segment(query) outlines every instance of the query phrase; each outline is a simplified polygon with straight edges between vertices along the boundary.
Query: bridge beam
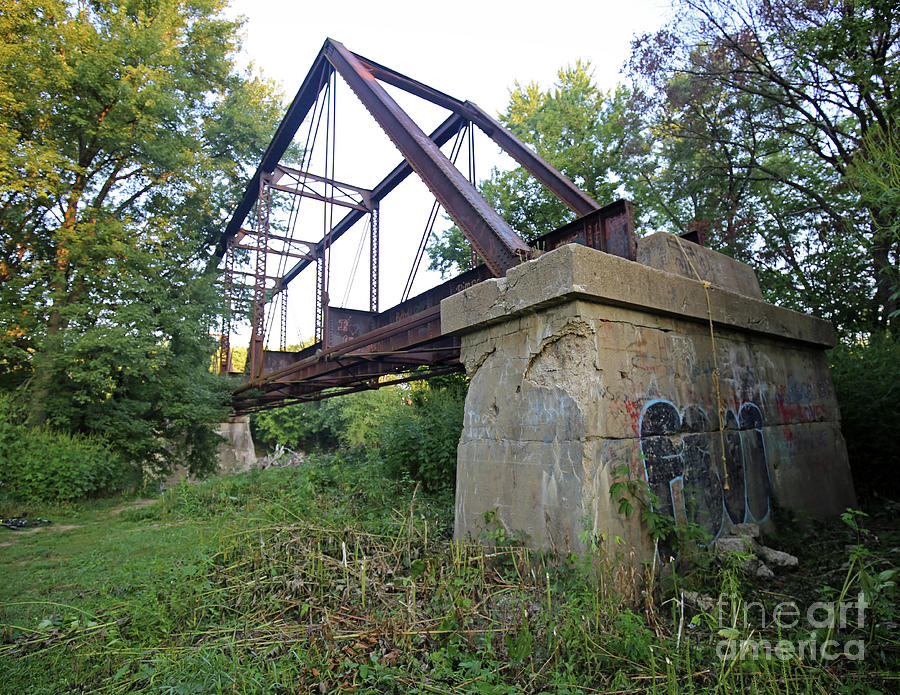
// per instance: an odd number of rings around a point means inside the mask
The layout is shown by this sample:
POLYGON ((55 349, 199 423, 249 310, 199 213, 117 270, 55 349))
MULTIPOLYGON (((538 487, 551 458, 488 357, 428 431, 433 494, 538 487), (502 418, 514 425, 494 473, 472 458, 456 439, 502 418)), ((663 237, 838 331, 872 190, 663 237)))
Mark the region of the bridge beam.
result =
POLYGON ((261 160, 256 172, 246 188, 243 196, 225 230, 219 239, 208 264, 207 269, 215 268, 225 252, 229 240, 237 234, 258 197, 263 176, 273 172, 292 141, 298 129, 317 99, 320 92, 333 71, 331 64, 324 56, 324 46, 310 69, 261 160))
POLYGON ((338 42, 327 41, 324 55, 349 86, 456 223, 495 276, 502 276, 508 270, 531 256, 532 250, 478 192, 474 187, 388 93, 355 55, 338 42))
MULTIPOLYGON (((381 201, 411 174, 413 170, 409 163, 405 160, 399 164, 380 182, 371 190, 370 197, 374 206, 381 201)), ((465 119, 457 113, 451 115, 431 133, 430 139, 439 147, 445 144, 458 133, 465 123, 465 119)), ((354 210, 348 213, 335 225, 330 234, 331 244, 338 239, 358 222, 366 213, 354 210)), ((307 261, 300 261, 284 274, 281 285, 286 286, 304 270, 311 263, 307 261)), ((319 241, 315 252, 320 254, 324 249, 324 241, 319 241)))
POLYGON ((469 101, 463 102, 409 77, 361 56, 353 54, 374 77, 416 96, 461 115, 476 125, 490 138, 546 187, 555 196, 580 217, 588 214, 601 207, 593 198, 581 190, 571 181, 527 146, 505 127, 476 104, 469 101))

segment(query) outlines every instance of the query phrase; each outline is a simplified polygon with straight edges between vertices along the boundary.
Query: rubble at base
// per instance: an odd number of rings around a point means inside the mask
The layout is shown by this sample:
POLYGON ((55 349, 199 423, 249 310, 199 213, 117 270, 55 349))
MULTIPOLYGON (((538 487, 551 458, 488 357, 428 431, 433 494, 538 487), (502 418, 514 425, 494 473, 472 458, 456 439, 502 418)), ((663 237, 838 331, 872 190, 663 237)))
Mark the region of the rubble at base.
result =
POLYGON ((772 579, 775 575, 769 565, 780 568, 796 568, 798 564, 798 558, 788 553, 774 549, 759 543, 760 530, 757 524, 735 524, 731 529, 729 534, 719 537, 715 543, 715 549, 717 553, 722 554, 736 553, 749 555, 744 564, 744 569, 749 573, 753 573, 756 577, 764 579, 772 579))

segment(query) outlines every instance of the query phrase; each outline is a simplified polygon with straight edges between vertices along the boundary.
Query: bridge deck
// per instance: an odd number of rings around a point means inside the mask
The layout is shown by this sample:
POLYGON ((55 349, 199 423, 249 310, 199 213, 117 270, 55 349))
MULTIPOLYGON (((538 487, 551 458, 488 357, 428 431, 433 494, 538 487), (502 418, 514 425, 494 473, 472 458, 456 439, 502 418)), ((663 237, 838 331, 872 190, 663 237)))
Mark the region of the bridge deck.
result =
MULTIPOLYGON (((481 265, 405 302, 379 313, 327 307, 325 339, 299 352, 269 351, 264 352, 263 375, 235 388, 233 402, 236 413, 243 413, 302 401, 317 400, 347 393, 461 370, 458 339, 442 335, 440 319, 440 301, 451 295, 494 276, 487 266, 481 265)), ((633 216, 631 202, 620 200, 593 212, 543 236, 534 242, 533 249, 551 250, 567 243, 578 243, 633 259, 633 216)))

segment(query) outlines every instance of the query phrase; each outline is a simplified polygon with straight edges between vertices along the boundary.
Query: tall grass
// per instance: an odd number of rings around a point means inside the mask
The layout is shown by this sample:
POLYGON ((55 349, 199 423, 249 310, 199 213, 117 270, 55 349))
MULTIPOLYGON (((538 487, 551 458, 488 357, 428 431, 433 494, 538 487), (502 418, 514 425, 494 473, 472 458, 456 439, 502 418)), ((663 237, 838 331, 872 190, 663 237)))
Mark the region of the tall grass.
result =
MULTIPOLYGON (((156 583, 90 614, 49 604, 40 623, 6 628, 0 659, 4 682, 30 692, 278 693, 282 692, 445 693, 790 693, 865 692, 878 678, 845 661, 822 664, 800 659, 755 658, 740 647, 758 633, 737 623, 721 627, 718 616, 683 599, 691 578, 671 580, 668 594, 649 586, 643 595, 628 591, 634 578, 616 572, 618 558, 604 556, 598 548, 582 557, 557 558, 535 553, 497 532, 486 547, 451 540, 447 499, 429 497, 417 486, 383 483, 378 461, 358 454, 319 458, 298 469, 235 476, 169 491, 156 506, 130 513, 147 524, 181 523, 199 515, 220 520, 221 532, 196 562, 170 568, 156 583), (738 659, 722 660, 716 653, 723 641, 737 644, 738 659)), ((734 562, 712 565, 700 591, 728 596, 725 615, 739 615, 752 591, 734 562)))

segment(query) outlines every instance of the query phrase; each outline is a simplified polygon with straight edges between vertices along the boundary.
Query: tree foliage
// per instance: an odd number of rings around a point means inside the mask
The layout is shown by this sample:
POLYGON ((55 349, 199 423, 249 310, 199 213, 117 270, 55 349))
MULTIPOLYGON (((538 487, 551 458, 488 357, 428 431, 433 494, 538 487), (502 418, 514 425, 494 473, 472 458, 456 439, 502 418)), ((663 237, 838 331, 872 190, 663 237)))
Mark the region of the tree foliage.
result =
MULTIPOLYGON (((558 169, 598 202, 609 202, 617 197, 618 180, 616 173, 633 129, 634 114, 627 109, 629 102, 629 91, 622 88, 610 94, 603 93, 593 81, 590 63, 580 61, 559 71, 554 86, 544 91, 537 83, 515 84, 506 112, 499 118, 513 133, 533 147, 538 154, 558 169)), ((480 190, 487 200, 527 242, 575 218, 573 214, 524 169, 517 168, 510 171, 492 170, 490 177, 481 183, 480 190)), ((454 226, 429 245, 431 268, 446 273, 473 267, 468 243, 460 230, 454 226)))
MULTIPOLYGON (((889 0, 737 0, 677 0, 674 21, 660 31, 635 39, 629 69, 634 87, 604 94, 592 83, 589 68, 581 63, 561 71, 553 89, 516 85, 501 121, 600 203, 624 195, 634 200, 641 231, 702 232, 711 247, 754 265, 768 300, 832 320, 845 337, 890 326, 896 332, 900 283, 900 217, 898 93, 900 89, 900 6, 889 0)), ((570 220, 570 213, 521 168, 508 172, 495 172, 481 185, 484 195, 525 238, 529 240, 570 220)), ((454 227, 430 247, 433 269, 466 269, 470 253, 462 233, 454 227)))
POLYGON ((239 23, 222 18, 223 0, 2 0, 0 15, 0 369, 0 385, 21 390, 31 424, 106 434, 129 460, 162 470, 183 462, 196 470, 211 466, 216 442, 209 425, 222 416, 223 383, 209 373, 210 330, 218 309, 213 277, 204 277, 202 258, 265 144, 281 109, 279 98, 269 83, 236 71, 232 62, 239 23))
POLYGON ((463 408, 468 382, 462 374, 450 374, 397 386, 390 386, 328 399, 257 412, 250 416, 256 442, 268 447, 279 445, 306 451, 339 446, 367 448, 383 462, 385 473, 392 478, 410 478, 421 481, 426 491, 452 490, 455 482, 456 452, 462 429, 463 408))
POLYGON ((799 3, 788 0, 681 0, 672 25, 636 41, 630 67, 643 90, 642 111, 649 115, 647 132, 661 137, 647 138, 634 192, 643 194, 657 218, 678 229, 698 224, 738 256, 756 263, 771 297, 788 305, 827 316, 847 334, 890 324, 897 305, 900 240, 890 214, 896 193, 872 184, 872 171, 884 174, 898 130, 898 78, 900 74, 900 8, 889 0, 821 0, 799 3), (715 194, 711 204, 698 204, 690 176, 715 194))
POLYGON ((255 438, 258 443, 271 447, 278 445, 306 451, 342 445, 350 447, 370 447, 378 445, 383 422, 401 402, 401 392, 394 388, 386 387, 380 389, 349 394, 313 402, 295 404, 281 408, 254 413, 251 418, 255 438))
POLYGON ((900 340, 887 332, 875 332, 865 340, 841 345, 830 352, 829 359, 836 393, 840 407, 842 433, 845 439, 854 477, 854 483, 857 493, 865 497, 891 494, 900 480, 900 454, 895 444, 896 431, 900 424, 900 412, 895 406, 900 378, 900 340))

